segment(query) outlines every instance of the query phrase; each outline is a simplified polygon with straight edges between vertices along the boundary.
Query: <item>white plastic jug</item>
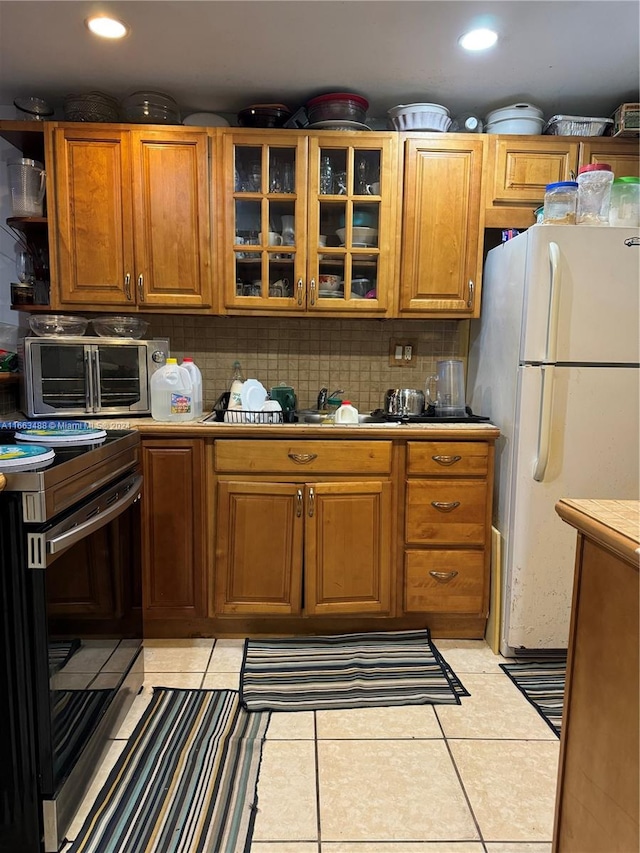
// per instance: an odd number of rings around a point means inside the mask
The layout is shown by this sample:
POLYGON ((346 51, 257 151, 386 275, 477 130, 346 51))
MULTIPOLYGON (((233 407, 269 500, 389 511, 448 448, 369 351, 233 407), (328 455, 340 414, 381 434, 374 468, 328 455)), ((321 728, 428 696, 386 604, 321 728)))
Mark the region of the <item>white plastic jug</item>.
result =
POLYGON ((193 417, 197 418, 201 416, 203 412, 203 398, 202 375, 200 370, 191 357, 185 357, 180 366, 187 370, 190 374, 193 390, 193 417))
POLYGON ((358 411, 354 406, 352 406, 349 400, 344 400, 340 406, 335 412, 334 419, 334 424, 356 424, 359 422, 358 411))
POLYGON ((43 216, 43 201, 45 190, 46 173, 42 163, 27 158, 7 162, 13 215, 22 217, 43 216))
POLYGON ((176 358, 167 358, 166 364, 155 372, 151 378, 151 412, 153 420, 166 421, 189 421, 193 419, 193 389, 189 371, 178 365, 176 358))

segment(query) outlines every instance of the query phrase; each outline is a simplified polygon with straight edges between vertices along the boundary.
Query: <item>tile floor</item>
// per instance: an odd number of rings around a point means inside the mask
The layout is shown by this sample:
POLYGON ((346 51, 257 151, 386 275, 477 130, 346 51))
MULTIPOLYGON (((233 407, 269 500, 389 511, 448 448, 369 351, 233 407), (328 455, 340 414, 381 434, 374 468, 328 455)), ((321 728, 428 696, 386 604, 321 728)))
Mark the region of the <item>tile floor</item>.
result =
MULTIPOLYGON (((435 640, 437 646, 471 694, 458 706, 429 706, 272 714, 264 748, 258 788, 259 808, 250 853, 550 853, 559 741, 498 665, 503 659, 495 655, 483 641, 435 640)), ((73 840, 103 782, 149 700, 152 686, 237 689, 243 640, 145 640, 145 685, 119 732, 67 837, 73 840)))

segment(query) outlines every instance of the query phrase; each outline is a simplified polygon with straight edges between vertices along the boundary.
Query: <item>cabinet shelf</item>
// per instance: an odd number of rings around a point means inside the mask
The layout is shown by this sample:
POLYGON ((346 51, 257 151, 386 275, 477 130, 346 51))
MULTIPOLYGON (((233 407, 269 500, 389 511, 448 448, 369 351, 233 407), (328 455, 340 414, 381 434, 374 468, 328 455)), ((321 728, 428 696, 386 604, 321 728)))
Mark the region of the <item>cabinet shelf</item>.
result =
POLYGON ((6 222, 9 226, 20 230, 24 230, 31 227, 46 227, 48 223, 47 217, 14 217, 16 216, 7 218, 6 222))

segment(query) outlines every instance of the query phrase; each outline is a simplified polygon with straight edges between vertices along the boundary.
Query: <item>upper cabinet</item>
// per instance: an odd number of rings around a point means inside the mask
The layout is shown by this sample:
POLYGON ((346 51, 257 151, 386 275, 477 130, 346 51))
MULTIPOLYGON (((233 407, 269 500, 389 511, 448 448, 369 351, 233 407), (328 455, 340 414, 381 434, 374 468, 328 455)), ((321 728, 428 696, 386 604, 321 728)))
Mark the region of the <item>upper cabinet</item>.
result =
POLYGON ((398 230, 396 205, 397 195, 397 139, 394 133, 323 132, 312 134, 289 131, 222 131, 222 155, 219 175, 222 273, 222 313, 273 313, 363 316, 391 316, 398 230))
POLYGON ((484 226, 481 186, 484 155, 484 137, 473 134, 434 134, 407 134, 404 140, 404 202, 402 222, 402 261, 400 273, 400 294, 399 315, 464 318, 479 317, 482 261, 482 234, 484 226))
POLYGON ((206 131, 174 129, 124 129, 116 125, 84 127, 63 125, 53 128, 55 245, 58 288, 57 303, 61 307, 83 307, 86 311, 96 307, 200 309, 212 306, 210 205, 212 192, 209 162, 210 137, 206 131))
POLYGON ((534 210, 543 203, 546 184, 555 182, 575 179, 580 166, 592 163, 609 163, 616 176, 639 176, 638 146, 635 140, 594 137, 582 138, 567 136, 488 135, 488 174, 492 177, 486 183, 485 201, 486 207, 486 227, 508 227, 525 228, 535 223, 534 210))

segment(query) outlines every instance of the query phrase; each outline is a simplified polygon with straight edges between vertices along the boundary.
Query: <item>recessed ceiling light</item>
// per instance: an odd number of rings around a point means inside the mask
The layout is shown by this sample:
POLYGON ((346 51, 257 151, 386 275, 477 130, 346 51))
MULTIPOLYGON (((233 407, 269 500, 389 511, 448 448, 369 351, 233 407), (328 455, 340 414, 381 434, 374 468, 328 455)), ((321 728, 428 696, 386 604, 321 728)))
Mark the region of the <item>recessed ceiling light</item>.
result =
POLYGON ((459 38, 459 44, 465 49, 471 51, 485 50, 491 47, 496 43, 498 36, 496 32, 489 29, 484 28, 470 31, 459 38))
POLYGON ((103 15, 91 17, 85 21, 86 25, 91 32, 100 37, 111 39, 117 39, 122 38, 128 34, 129 30, 127 26, 120 20, 103 15))

